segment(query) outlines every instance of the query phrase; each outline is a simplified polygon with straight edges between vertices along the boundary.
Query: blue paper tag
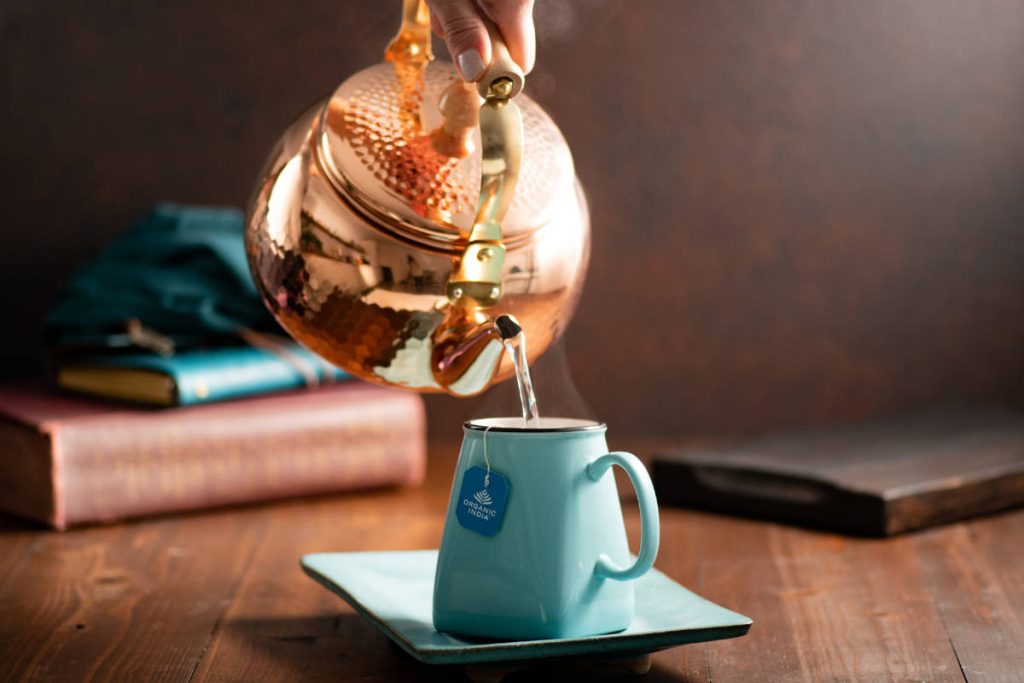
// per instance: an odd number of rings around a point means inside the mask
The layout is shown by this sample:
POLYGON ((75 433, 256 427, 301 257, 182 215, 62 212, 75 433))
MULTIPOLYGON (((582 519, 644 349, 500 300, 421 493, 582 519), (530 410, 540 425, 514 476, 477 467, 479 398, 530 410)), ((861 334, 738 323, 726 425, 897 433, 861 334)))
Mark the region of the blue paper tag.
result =
POLYGON ((463 527, 486 536, 493 536, 498 532, 502 521, 509 491, 509 485, 504 476, 493 471, 488 474, 487 470, 478 466, 468 468, 464 474, 456 509, 456 517, 463 527))

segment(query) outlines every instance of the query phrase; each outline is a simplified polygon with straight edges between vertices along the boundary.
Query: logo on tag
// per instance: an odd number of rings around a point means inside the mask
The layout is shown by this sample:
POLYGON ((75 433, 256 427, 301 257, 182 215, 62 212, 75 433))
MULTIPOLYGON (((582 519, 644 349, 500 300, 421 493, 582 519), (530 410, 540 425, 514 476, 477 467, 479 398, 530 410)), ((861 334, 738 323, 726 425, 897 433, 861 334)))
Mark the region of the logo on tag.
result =
POLYGON ((456 517, 463 527, 486 536, 493 536, 499 531, 509 491, 509 485, 504 476, 493 471, 489 473, 483 468, 476 466, 467 470, 464 474, 456 509, 456 517))

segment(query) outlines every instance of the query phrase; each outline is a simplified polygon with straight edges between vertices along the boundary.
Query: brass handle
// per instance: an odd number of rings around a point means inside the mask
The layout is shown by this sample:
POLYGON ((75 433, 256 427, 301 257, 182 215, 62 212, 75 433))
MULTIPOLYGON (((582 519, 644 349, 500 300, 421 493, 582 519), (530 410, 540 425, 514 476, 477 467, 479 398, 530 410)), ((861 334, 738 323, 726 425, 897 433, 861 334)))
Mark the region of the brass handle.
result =
POLYGON ((513 101, 498 97, 491 97, 486 99, 479 112, 481 139, 481 185, 476 217, 463 254, 447 284, 446 293, 450 302, 461 307, 486 308, 494 306, 503 295, 502 272, 506 249, 504 245, 501 224, 512 200, 521 166, 523 127, 521 113, 513 101))
POLYGON ((508 79, 512 84, 511 90, 507 94, 503 94, 504 99, 514 97, 523 89, 525 82, 525 76, 523 70, 511 57, 506 44, 497 27, 490 22, 485 20, 489 35, 492 48, 492 54, 491 61, 481 77, 476 83, 478 92, 484 99, 494 96, 492 86, 503 79, 508 79))
POLYGON ((479 114, 481 137, 481 193, 475 222, 477 226, 488 224, 498 226, 499 234, 491 239, 501 239, 500 226, 511 203, 520 172, 523 143, 523 126, 521 112, 514 102, 501 98, 488 98, 480 108, 479 114))

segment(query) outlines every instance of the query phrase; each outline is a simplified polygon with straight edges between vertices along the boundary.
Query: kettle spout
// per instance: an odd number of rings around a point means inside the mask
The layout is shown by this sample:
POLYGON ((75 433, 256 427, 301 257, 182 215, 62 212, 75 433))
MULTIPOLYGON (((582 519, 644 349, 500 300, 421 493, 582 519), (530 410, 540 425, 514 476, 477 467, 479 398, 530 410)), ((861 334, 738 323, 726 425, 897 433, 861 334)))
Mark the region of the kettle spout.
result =
MULTIPOLYGON (((460 396, 470 396, 481 392, 490 385, 499 367, 503 350, 503 335, 497 322, 480 312, 453 307, 447 318, 435 331, 433 337, 432 370, 435 381, 449 393, 460 396)), ((502 320, 508 316, 498 316, 502 320)))

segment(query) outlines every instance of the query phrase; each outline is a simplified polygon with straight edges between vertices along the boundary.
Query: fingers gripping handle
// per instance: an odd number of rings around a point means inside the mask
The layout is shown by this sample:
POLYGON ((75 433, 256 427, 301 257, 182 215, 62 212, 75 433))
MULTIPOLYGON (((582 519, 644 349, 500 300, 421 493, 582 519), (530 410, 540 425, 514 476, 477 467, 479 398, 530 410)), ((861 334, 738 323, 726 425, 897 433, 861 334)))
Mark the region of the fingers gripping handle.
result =
MULTIPOLYGON (((475 85, 480 96, 485 99, 498 95, 502 100, 514 97, 523 89, 525 82, 525 75, 522 69, 512 58, 500 30, 490 21, 481 17, 486 27, 491 45, 491 59, 484 72, 477 80, 475 85), (500 82, 507 82, 503 87, 500 82)), ((425 0, 403 0, 403 27, 393 43, 398 41, 406 32, 416 27, 419 31, 418 35, 423 36, 421 50, 429 54, 430 48, 429 34, 430 16, 425 0)))
POLYGON ((660 539, 660 526, 657 501, 650 477, 640 460, 633 454, 626 452, 612 452, 599 458, 588 465, 587 474, 591 480, 598 481, 612 465, 619 465, 627 474, 636 492, 641 516, 641 543, 636 561, 630 566, 623 568, 613 561, 606 555, 601 555, 598 559, 595 571, 599 576, 622 581, 636 579, 644 574, 652 567, 657 555, 660 539))
POLYGON ((523 88, 525 81, 525 76, 523 70, 511 57, 503 37, 497 27, 489 21, 485 20, 492 48, 492 55, 490 63, 476 84, 480 96, 486 99, 496 94, 492 89, 498 82, 504 79, 510 83, 502 94, 503 98, 511 98, 518 94, 523 88))

